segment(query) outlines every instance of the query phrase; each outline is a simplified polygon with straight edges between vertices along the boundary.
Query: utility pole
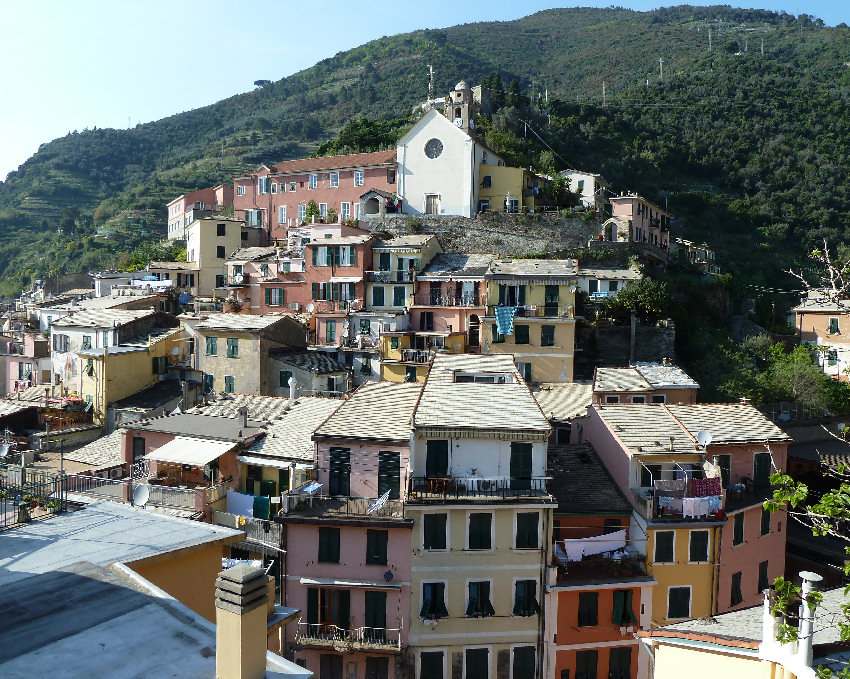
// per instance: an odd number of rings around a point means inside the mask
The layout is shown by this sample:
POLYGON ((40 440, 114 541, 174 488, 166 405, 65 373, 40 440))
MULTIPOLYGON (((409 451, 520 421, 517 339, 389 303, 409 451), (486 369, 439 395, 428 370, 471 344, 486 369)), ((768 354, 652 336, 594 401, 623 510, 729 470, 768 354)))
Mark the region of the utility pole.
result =
POLYGON ((606 107, 606 83, 603 79, 602 95, 603 93, 603 107, 606 107))
POLYGON ((659 80, 663 80, 663 65, 664 61, 663 58, 659 58, 660 72, 659 80))
POLYGON ((761 41, 761 55, 763 58, 764 54, 764 40, 762 36, 761 41))
POLYGON ((708 32, 709 48, 709 52, 713 51, 712 50, 712 37, 711 30, 709 27, 708 32))
POLYGON ((430 75, 429 79, 429 83, 428 100, 433 99, 434 81, 434 70, 432 65, 428 63, 429 75, 430 75))

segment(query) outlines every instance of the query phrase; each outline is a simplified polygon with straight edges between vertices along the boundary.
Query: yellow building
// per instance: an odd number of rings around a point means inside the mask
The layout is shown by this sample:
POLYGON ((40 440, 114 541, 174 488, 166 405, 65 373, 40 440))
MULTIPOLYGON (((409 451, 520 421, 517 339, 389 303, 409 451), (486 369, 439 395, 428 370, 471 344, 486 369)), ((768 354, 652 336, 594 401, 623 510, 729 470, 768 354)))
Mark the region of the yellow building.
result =
POLYGON ((366 270, 366 308, 372 310, 394 310, 400 312, 412 304, 416 274, 428 265, 432 258, 443 250, 436 235, 407 235, 384 240, 375 241, 372 245, 372 261, 371 270, 366 270))
POLYGON ((77 387, 79 396, 88 403, 95 422, 104 423, 109 404, 134 394, 156 383, 166 374, 168 365, 186 358, 188 354, 188 345, 183 328, 154 328, 148 335, 123 344, 98 348, 82 349, 76 352, 81 368, 77 387))
POLYGON ((575 339, 575 302, 577 260, 504 259, 495 261, 486 275, 488 302, 486 315, 482 322, 482 352, 490 354, 513 354, 525 380, 529 382, 572 382, 575 339), (511 332, 500 332, 496 314, 503 314, 499 307, 513 309, 514 316, 506 329, 511 332))
POLYGON ((424 382, 432 360, 437 352, 456 353, 465 353, 467 334, 463 332, 424 332, 400 331, 381 333, 380 337, 381 371, 381 379, 394 382, 424 382))
POLYGON ((532 209, 541 203, 544 178, 526 169, 501 165, 479 165, 478 212, 499 211, 519 212, 521 208, 532 209))

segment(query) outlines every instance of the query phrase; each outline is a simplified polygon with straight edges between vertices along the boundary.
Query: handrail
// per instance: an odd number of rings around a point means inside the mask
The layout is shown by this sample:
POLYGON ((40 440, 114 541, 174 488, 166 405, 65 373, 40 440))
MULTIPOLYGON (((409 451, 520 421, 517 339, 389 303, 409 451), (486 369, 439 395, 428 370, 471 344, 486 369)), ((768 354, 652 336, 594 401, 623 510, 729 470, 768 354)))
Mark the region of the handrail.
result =
POLYGON ((410 496, 421 499, 475 497, 502 498, 531 497, 544 497, 548 495, 546 488, 547 477, 540 476, 506 477, 471 476, 464 477, 440 476, 425 476, 423 477, 412 477, 410 481, 410 496))
POLYGON ((402 628, 376 628, 364 626, 352 629, 346 629, 333 624, 298 622, 296 641, 309 640, 336 643, 369 644, 400 649, 402 644, 402 628))

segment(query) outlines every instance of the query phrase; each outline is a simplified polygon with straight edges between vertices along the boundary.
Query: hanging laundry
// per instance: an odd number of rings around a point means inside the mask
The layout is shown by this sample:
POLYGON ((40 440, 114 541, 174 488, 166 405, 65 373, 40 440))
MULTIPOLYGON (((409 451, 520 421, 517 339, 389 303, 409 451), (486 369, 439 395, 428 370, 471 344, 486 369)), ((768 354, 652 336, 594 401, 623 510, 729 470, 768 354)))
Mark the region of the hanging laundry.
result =
POLYGON ((694 497, 704 497, 721 495, 722 489, 720 477, 711 477, 713 478, 696 479, 692 479, 691 486, 691 495, 694 497))
POLYGON ((722 503, 722 496, 711 496, 707 498, 709 505, 709 513, 715 513, 721 509, 722 503))
POLYGON ((721 469, 719 465, 715 464, 710 461, 706 460, 703 464, 703 468, 704 474, 706 478, 717 478, 721 477, 721 469))
POLYGON ((495 309, 497 332, 502 335, 511 335, 514 333, 513 326, 514 318, 517 312, 517 307, 497 306, 495 309))

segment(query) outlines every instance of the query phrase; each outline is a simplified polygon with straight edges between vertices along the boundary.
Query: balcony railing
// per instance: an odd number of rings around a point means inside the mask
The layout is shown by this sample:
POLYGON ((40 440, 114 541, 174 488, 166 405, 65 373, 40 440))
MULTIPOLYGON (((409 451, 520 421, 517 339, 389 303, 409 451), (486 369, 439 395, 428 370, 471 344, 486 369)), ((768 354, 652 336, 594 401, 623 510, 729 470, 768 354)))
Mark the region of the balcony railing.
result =
POLYGON ((431 350, 407 349, 401 349, 401 361, 408 363, 426 364, 429 363, 436 353, 431 350))
POLYGON ((415 271, 405 270, 397 270, 393 271, 366 271, 367 282, 384 283, 411 283, 415 281, 415 271))
POLYGON ((594 554, 577 561, 567 561, 559 564, 557 571, 557 584, 562 585, 577 581, 637 577, 646 575, 646 556, 639 554, 616 555, 610 554, 594 554))
POLYGON ((80 474, 67 474, 68 492, 96 498, 129 502, 130 494, 140 487, 146 487, 149 491, 146 503, 151 505, 187 509, 194 509, 198 507, 197 492, 205 493, 217 487, 196 489, 184 488, 179 488, 135 482, 131 483, 127 479, 115 480, 80 474))
POLYGON ((484 300, 483 296, 474 294, 457 296, 453 295, 445 295, 426 293, 416 294, 414 300, 415 305, 426 306, 457 307, 476 307, 483 306, 484 300))
POLYGON ((272 521, 242 516, 225 512, 213 511, 213 524, 233 528, 244 531, 247 536, 247 540, 264 544, 275 545, 280 545, 281 539, 281 525, 272 521))
POLYGON ((358 335, 351 337, 345 337, 340 344, 340 346, 352 348, 369 349, 377 348, 379 343, 379 338, 375 335, 358 334, 358 335))
MULTIPOLYGON (((520 318, 524 317, 569 318, 575 318, 575 312, 574 306, 560 306, 554 305, 524 305, 516 307, 517 311, 515 317, 520 318)), ((493 317, 495 314, 496 305, 488 305, 487 316, 493 317)))
POLYGON ((403 503, 398 500, 388 500, 381 505, 376 498, 365 498, 320 496, 316 497, 303 494, 284 494, 282 498, 282 511, 284 515, 290 515, 333 518, 364 518, 387 519, 404 519, 403 503))
POLYGON ((296 642, 302 645, 319 646, 344 650, 366 650, 370 649, 391 650, 401 650, 401 628, 391 629, 384 628, 362 627, 351 629, 344 629, 332 624, 318 624, 299 622, 296 637, 296 642))
POLYGON ((479 476, 467 477, 431 476, 429 477, 411 477, 409 497, 421 500, 440 500, 452 498, 483 498, 502 499, 526 497, 548 497, 546 486, 547 477, 487 477, 479 476))

